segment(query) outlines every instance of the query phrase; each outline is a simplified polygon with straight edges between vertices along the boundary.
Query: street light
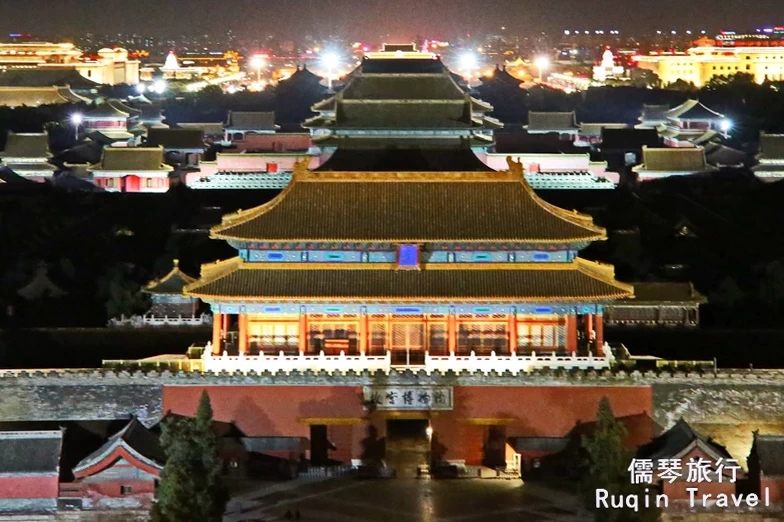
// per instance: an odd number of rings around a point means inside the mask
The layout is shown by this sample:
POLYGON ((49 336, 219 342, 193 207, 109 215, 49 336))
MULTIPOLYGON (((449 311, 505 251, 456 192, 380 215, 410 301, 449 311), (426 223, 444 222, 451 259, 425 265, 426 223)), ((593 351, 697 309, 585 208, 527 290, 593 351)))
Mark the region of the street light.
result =
POLYGON ((71 115, 70 119, 75 129, 75 141, 78 141, 79 137, 79 128, 83 121, 83 116, 79 113, 75 113, 71 115))
POLYGON ((159 80, 155 81, 153 86, 154 88, 153 90, 159 94, 163 94, 165 91, 167 87, 167 85, 166 81, 161 79, 162 80, 159 80))
POLYGON ((534 64, 538 68, 539 76, 539 82, 541 83, 543 80, 543 71, 550 66, 550 59, 545 56, 540 56, 535 59, 534 64))
POLYGON ((322 58, 322 64, 326 67, 327 71, 328 87, 331 91, 332 87, 332 73, 333 69, 337 68, 339 64, 339 57, 334 53, 329 53, 325 54, 322 58))
POLYGON ((256 69, 257 73, 257 83, 260 84, 261 82, 261 69, 265 66, 266 62, 266 57, 262 55, 255 55, 251 61, 251 65, 256 69))
POLYGON ((732 124, 731 120, 728 119, 724 119, 720 121, 719 126, 720 129, 723 134, 724 138, 727 139, 728 137, 728 133, 732 128, 732 124))

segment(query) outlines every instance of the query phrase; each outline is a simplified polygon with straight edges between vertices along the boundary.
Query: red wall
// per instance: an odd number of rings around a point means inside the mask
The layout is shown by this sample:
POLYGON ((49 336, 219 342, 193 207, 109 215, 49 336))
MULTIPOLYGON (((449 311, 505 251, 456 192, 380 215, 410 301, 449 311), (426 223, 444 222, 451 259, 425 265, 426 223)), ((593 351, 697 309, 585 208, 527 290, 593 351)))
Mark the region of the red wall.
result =
POLYGON ((21 476, 5 477, 0 477, 0 498, 5 499, 36 499, 57 498, 59 491, 59 479, 57 475, 52 476, 30 477, 21 476))
MULTIPOLYGON (((481 460, 482 447, 488 424, 505 424, 507 436, 558 437, 565 435, 579 422, 594 421, 599 401, 607 396, 617 417, 652 411, 652 393, 650 387, 583 387, 567 386, 537 387, 465 386, 454 388, 454 411, 433 413, 432 422, 435 435, 446 448, 446 458, 464 459, 470 462, 481 460)), ((362 439, 367 431, 362 420, 366 414, 361 403, 362 387, 344 386, 214 386, 208 388, 216 420, 234 422, 247 436, 310 436, 310 427, 303 419, 327 419, 322 423, 329 424, 329 436, 338 448, 331 457, 344 461, 359 457, 362 439), (347 425, 339 419, 351 419, 357 424, 347 425)), ((199 387, 167 387, 163 391, 163 410, 185 415, 194 415, 203 389, 199 387)), ((384 412, 377 412, 373 418, 381 437, 385 435, 384 412)))
POLYGON ((765 488, 769 488, 770 500, 771 504, 781 504, 784 499, 784 479, 769 479, 763 478, 761 481, 760 491, 757 492, 761 499, 765 499, 765 488))

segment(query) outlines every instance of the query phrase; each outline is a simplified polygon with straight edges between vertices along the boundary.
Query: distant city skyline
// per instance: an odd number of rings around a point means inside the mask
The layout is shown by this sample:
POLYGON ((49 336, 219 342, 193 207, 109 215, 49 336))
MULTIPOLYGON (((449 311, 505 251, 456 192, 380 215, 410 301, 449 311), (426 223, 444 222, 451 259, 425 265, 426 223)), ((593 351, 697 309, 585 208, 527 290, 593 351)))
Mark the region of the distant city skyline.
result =
POLYGON ((462 0, 430 0, 426 3, 403 0, 377 2, 370 0, 237 0, 221 3, 210 0, 138 0, 131 2, 120 0, 69 0, 65 2, 52 2, 48 0, 1 0, 0 5, 0 35, 18 32, 38 35, 128 32, 144 35, 177 36, 190 32, 196 34, 232 31, 242 38, 263 37, 274 34, 277 38, 292 39, 306 35, 323 36, 329 34, 350 38, 368 38, 407 39, 415 36, 453 38, 471 33, 520 35, 543 31, 549 33, 565 29, 616 29, 627 32, 660 30, 743 29, 784 24, 784 3, 780 0, 748 0, 741 6, 733 2, 685 2, 681 0, 661 0, 654 2, 639 0, 489 0, 479 3, 462 0))

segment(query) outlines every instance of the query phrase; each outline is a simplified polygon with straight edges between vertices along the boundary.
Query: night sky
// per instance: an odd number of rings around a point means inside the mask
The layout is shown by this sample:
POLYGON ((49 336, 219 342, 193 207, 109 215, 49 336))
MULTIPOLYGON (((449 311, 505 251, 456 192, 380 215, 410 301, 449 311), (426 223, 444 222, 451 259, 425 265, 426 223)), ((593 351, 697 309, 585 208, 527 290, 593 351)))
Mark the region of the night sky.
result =
POLYGON ((386 34, 402 38, 415 36, 451 38, 469 32, 498 32, 504 24, 513 35, 533 31, 559 31, 567 28, 619 30, 692 29, 697 30, 744 29, 784 23, 784 0, 567 0, 428 0, 424 2, 407 0, 55 0, 0 0, 0 35, 16 32, 50 35, 123 32, 158 35, 181 34, 186 31, 221 32, 230 29, 242 36, 285 33, 293 31, 297 34, 324 34, 328 31, 351 38, 373 38, 386 34))

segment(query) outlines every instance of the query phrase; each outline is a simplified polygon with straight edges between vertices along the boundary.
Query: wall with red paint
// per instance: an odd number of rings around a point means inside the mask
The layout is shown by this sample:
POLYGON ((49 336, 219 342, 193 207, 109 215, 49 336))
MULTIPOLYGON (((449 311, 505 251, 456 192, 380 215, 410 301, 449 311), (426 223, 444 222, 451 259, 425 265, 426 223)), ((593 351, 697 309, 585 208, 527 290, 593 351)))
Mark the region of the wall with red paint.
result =
POLYGON ((20 476, 4 477, 0 477, 0 499, 38 499, 57 498, 59 489, 59 478, 56 474, 51 476, 31 477, 20 476))
MULTIPOLYGON (((436 438, 446 449, 445 457, 449 459, 464 459, 469 463, 478 463, 482 457, 482 447, 489 427, 497 421, 506 426, 506 436, 557 437, 564 436, 579 422, 594 421, 599 402, 604 397, 608 397, 616 416, 623 416, 652 411, 652 394, 649 386, 620 387, 582 387, 568 386, 536 387, 466 386, 454 388, 454 411, 433 413, 432 424, 436 438)), ((362 405, 362 388, 353 386, 207 386, 216 420, 234 423, 249 436, 311 436, 307 419, 327 419, 321 422, 331 424, 327 433, 338 449, 330 456, 343 461, 360 457, 362 440, 367 434, 362 420, 367 414, 362 405), (345 425, 330 419, 354 419, 358 424, 345 425)), ((194 415, 203 387, 174 387, 166 386, 163 391, 163 410, 183 415, 194 415)), ((384 411, 373 414, 373 421, 379 429, 379 435, 384 437, 384 411)))

